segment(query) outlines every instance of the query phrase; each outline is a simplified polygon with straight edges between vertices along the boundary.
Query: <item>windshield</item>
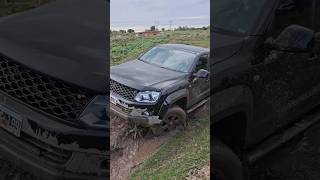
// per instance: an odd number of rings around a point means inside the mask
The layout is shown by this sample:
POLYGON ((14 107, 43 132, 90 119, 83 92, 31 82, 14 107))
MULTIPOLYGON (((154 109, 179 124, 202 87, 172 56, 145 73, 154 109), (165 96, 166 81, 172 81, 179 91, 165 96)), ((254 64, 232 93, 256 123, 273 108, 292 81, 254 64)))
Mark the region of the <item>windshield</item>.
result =
POLYGON ((189 52, 181 50, 171 49, 163 47, 154 47, 142 56, 141 55, 140 60, 160 67, 176 71, 183 72, 189 72, 196 56, 196 54, 189 52))
POLYGON ((213 11, 213 29, 217 32, 221 31, 237 33, 245 34, 252 28, 260 13, 265 4, 265 0, 214 0, 213 11))

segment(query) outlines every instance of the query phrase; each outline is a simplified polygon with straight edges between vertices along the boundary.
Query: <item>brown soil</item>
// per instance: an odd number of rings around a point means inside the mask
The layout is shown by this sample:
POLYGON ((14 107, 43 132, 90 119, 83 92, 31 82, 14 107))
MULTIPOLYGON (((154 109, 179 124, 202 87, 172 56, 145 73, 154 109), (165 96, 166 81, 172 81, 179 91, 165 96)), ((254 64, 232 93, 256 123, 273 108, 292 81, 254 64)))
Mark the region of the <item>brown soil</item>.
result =
POLYGON ((111 159, 110 163, 111 171, 111 179, 124 180, 128 179, 133 168, 140 164, 144 160, 157 151, 162 144, 167 141, 170 136, 152 137, 140 137, 137 139, 135 139, 131 136, 126 135, 129 126, 127 122, 117 117, 113 116, 111 119, 111 139, 110 143, 111 147, 111 159))
MULTIPOLYGON (((163 144, 171 137, 177 132, 172 132, 163 136, 155 137, 151 135, 138 138, 139 139, 134 139, 130 136, 126 136, 127 131, 129 126, 127 121, 125 121, 120 118, 111 115, 111 141, 110 139, 111 157, 110 166, 111 168, 110 173, 111 171, 110 179, 123 180, 127 180, 135 167, 142 163, 142 161, 146 159, 155 153, 159 148, 163 144)), ((198 110, 192 116, 192 118, 198 118, 203 117, 208 115, 208 106, 204 106, 198 110)))

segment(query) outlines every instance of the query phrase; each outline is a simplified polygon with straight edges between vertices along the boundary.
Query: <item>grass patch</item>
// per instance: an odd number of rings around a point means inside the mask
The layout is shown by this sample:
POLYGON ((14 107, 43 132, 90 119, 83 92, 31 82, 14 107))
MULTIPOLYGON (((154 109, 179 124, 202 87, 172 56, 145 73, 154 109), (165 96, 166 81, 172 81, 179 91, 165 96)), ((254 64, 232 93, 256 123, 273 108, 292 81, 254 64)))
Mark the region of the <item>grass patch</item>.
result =
POLYGON ((131 175, 130 180, 141 180, 146 179, 150 180, 155 179, 181 179, 185 177, 190 170, 202 167, 204 165, 210 161, 210 135, 209 121, 210 120, 206 119, 193 120, 195 121, 184 131, 180 132, 174 137, 170 139, 167 143, 162 146, 157 153, 148 159, 144 161, 140 167, 131 175))
POLYGON ((111 66, 120 64, 136 58, 141 54, 145 52, 151 48, 159 44, 172 43, 182 44, 186 44, 209 48, 210 40, 210 33, 209 29, 206 30, 196 29, 194 30, 184 30, 166 31, 162 32, 159 36, 145 37, 137 37, 133 34, 127 33, 123 34, 119 33, 111 33, 110 40, 111 47, 110 51, 111 57, 111 66))

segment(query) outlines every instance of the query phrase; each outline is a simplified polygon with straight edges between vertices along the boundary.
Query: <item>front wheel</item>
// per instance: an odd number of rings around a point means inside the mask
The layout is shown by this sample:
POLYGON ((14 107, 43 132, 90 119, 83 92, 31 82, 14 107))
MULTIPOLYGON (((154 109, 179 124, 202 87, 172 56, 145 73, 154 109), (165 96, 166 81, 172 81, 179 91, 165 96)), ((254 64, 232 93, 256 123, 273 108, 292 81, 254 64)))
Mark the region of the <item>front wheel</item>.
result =
POLYGON ((162 120, 162 123, 156 126, 151 127, 151 129, 154 135, 160 135, 164 133, 164 132, 168 132, 173 131, 177 129, 183 129, 186 127, 187 123, 187 115, 185 111, 180 107, 176 105, 175 105, 168 109, 168 110, 165 114, 162 120))
POLYGON ((212 166, 212 176, 214 180, 244 180, 244 175, 241 161, 240 160, 236 154, 227 146, 218 140, 214 139, 214 141, 212 145, 211 144, 212 150, 212 159, 213 157, 212 166))

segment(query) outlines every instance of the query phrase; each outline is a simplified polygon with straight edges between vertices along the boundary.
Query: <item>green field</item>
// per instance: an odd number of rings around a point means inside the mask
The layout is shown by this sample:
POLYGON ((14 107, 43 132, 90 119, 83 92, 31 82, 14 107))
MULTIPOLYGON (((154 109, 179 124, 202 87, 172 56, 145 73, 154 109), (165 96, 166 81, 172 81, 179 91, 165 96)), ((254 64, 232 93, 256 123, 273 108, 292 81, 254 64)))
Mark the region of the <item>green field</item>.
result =
POLYGON ((209 123, 208 119, 199 119, 194 121, 185 131, 180 132, 175 136, 169 140, 166 144, 162 145, 158 152, 144 162, 142 164, 131 176, 130 180, 141 180, 174 179, 182 179, 192 170, 200 168, 205 165, 210 161, 210 132, 209 123))
POLYGON ((149 37, 137 37, 133 34, 127 33, 112 32, 110 39, 111 48, 110 52, 111 56, 111 63, 110 61, 111 66, 114 65, 120 64, 129 60, 135 59, 142 53, 153 47, 158 44, 171 43, 186 44, 199 46, 204 47, 209 47, 210 43, 210 33, 209 29, 205 30, 199 29, 193 30, 168 31, 161 32, 161 34, 157 36, 149 37))

